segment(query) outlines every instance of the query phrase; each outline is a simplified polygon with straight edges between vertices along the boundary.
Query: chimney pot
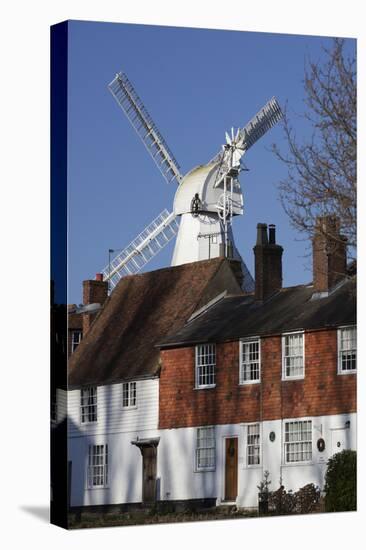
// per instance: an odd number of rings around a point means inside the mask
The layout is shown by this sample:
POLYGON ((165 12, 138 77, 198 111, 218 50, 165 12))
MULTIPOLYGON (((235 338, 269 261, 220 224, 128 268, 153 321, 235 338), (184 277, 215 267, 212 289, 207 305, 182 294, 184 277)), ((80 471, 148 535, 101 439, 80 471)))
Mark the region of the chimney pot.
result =
POLYGON ((276 227, 274 224, 270 224, 269 227, 269 244, 276 244, 276 227))
POLYGON ((258 223, 257 226, 257 240, 256 244, 259 245, 264 245, 268 244, 267 228, 267 224, 263 223, 258 223))
POLYGON ((103 281, 103 273, 97 273, 95 277, 95 280, 99 281, 103 281))

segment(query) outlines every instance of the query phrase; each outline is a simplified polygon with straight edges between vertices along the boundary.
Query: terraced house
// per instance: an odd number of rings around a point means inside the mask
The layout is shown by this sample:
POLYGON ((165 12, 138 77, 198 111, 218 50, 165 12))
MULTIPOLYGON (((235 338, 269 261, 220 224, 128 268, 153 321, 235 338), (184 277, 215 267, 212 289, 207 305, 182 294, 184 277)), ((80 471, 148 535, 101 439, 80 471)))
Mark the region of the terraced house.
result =
POLYGON ((259 485, 265 470, 269 470, 273 489, 280 481, 288 489, 295 490, 311 482, 322 487, 327 459, 342 449, 356 449, 356 378, 357 360, 355 294, 356 282, 355 265, 347 266, 345 242, 339 234, 337 220, 328 217, 319 219, 313 242, 313 280, 309 285, 282 288, 282 247, 276 244, 275 227, 258 224, 255 247, 255 291, 250 293, 242 292, 240 263, 223 257, 195 262, 122 278, 111 296, 107 297, 107 283, 102 280, 84 282, 84 302, 104 304, 98 315, 84 315, 82 327, 83 337, 69 359, 68 390, 58 390, 57 422, 67 418, 70 508, 97 507, 166 501, 194 506, 217 506, 228 502, 244 508, 257 507, 259 485))

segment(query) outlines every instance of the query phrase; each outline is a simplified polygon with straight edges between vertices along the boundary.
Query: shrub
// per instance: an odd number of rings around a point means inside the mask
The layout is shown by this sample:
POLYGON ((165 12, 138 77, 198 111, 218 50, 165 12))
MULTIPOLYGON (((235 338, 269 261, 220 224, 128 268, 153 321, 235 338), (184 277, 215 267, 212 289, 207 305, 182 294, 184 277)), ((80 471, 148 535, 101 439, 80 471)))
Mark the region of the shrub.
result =
POLYGON ((299 489, 295 494, 295 506, 296 512, 302 514, 314 512, 317 508, 320 500, 320 488, 315 486, 312 482, 299 489))
POLYGON ((295 495, 290 491, 287 492, 282 484, 278 489, 270 493, 269 498, 269 510, 273 513, 277 515, 285 515, 293 513, 295 509, 295 495))
POLYGON ((311 483, 301 488, 296 492, 290 490, 286 491, 283 485, 282 485, 275 491, 269 493, 268 504, 268 508, 271 513, 276 515, 301 514, 311 513, 318 510, 320 499, 320 489, 311 483))
POLYGON ((356 451, 349 450, 345 450, 330 457, 327 463, 327 469, 325 477, 325 484, 324 488, 325 494, 325 512, 344 511, 349 511, 356 510, 356 451))

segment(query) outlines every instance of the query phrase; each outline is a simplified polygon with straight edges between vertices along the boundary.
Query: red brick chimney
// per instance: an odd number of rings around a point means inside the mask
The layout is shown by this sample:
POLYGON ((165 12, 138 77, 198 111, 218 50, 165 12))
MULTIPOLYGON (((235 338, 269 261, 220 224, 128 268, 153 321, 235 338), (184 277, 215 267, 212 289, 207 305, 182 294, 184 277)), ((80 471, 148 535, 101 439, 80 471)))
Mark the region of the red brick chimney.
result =
MULTIPOLYGON (((103 305, 108 295, 108 282, 103 280, 103 274, 97 273, 95 280, 87 280, 83 281, 83 304, 86 305, 97 303, 103 305)), ((83 313, 83 337, 87 333, 97 313, 83 313)))
POLYGON ((253 249, 255 257, 255 300, 261 301, 265 300, 282 288, 282 258, 283 248, 276 244, 275 225, 269 225, 269 231, 267 234, 267 224, 261 223, 257 223, 257 242, 253 249))
POLYGON ((346 243, 347 239, 340 234, 340 225, 339 220, 336 216, 326 215, 317 218, 315 228, 313 240, 313 286, 315 292, 327 292, 346 275, 347 266, 346 243))

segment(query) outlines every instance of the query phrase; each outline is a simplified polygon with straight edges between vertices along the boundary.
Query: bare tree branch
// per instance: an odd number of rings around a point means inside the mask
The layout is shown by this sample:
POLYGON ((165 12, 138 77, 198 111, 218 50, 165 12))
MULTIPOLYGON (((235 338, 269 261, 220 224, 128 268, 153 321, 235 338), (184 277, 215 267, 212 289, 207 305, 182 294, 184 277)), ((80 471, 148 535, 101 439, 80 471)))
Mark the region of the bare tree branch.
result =
POLYGON ((271 148, 277 158, 287 166, 287 177, 279 183, 280 199, 285 211, 296 229, 309 235, 313 234, 317 216, 331 214, 339 216, 342 233, 347 237, 350 248, 356 250, 356 217, 357 213, 356 194, 357 95, 356 88, 356 55, 346 56, 343 39, 335 38, 330 48, 324 48, 325 60, 322 64, 308 61, 305 68, 304 84, 306 109, 302 116, 311 124, 313 129, 312 136, 306 141, 299 143, 291 123, 287 108, 285 110, 283 129, 288 150, 285 155, 275 144, 271 148))

